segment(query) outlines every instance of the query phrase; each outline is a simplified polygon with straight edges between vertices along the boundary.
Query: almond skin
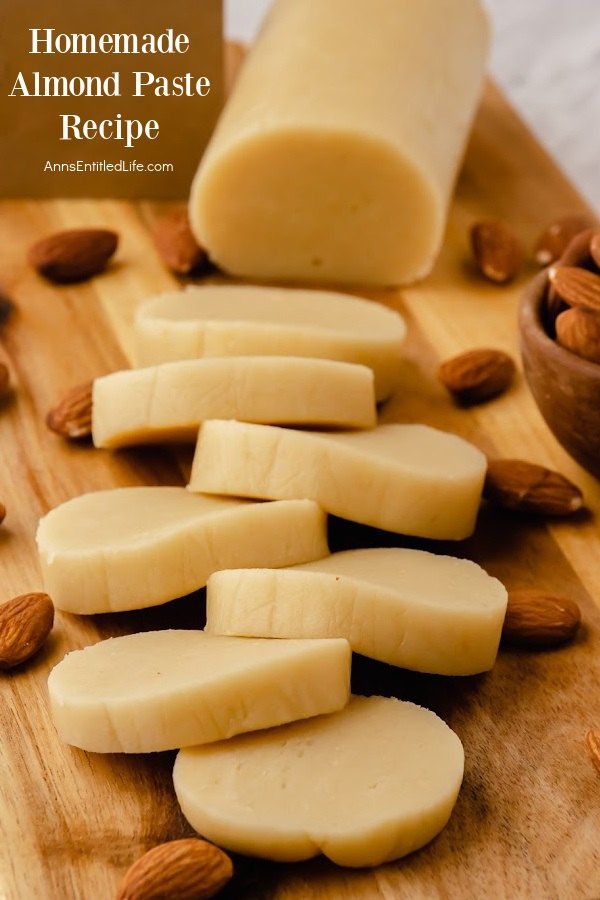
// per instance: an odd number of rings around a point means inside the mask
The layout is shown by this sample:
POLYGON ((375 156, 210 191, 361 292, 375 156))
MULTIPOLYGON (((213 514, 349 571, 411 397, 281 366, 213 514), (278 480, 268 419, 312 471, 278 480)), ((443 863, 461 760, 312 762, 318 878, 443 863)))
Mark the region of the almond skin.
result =
POLYGON ((63 437, 73 440, 86 438, 91 435, 92 427, 92 400, 93 380, 77 386, 69 391, 56 406, 49 411, 46 417, 46 424, 49 429, 63 437))
POLYGON ((593 261, 591 251, 591 244, 594 236, 600 233, 598 226, 594 226, 586 229, 575 235, 569 243, 560 257, 556 262, 556 266, 567 267, 571 266, 589 268, 593 267, 593 261))
POLYGON ((590 251, 593 261, 598 268, 600 268, 600 230, 596 230, 591 239, 590 244, 590 251))
POLYGON ((550 282, 559 297, 571 306, 590 309, 600 312, 600 276, 583 268, 558 266, 551 269, 549 274, 550 282))
POLYGON ((451 393, 458 402, 464 405, 469 405, 490 399, 504 392, 509 386, 514 378, 516 367, 511 357, 503 351, 489 348, 481 348, 462 353, 445 361, 438 370, 438 378, 451 393))
POLYGON ((126 873, 118 890, 115 900, 203 900, 214 896, 232 879, 233 867, 230 857, 216 846, 204 840, 192 838, 165 843, 150 850, 134 863, 126 873))
POLYGON ((593 226, 594 220, 587 214, 573 214, 560 217, 551 222, 541 234, 536 243, 534 250, 534 257, 539 266, 546 266, 559 260, 574 237, 583 231, 593 226))
POLYGON ((573 638, 578 630, 581 620, 580 609, 576 602, 569 598, 555 596, 546 592, 534 589, 513 591, 509 592, 507 610, 502 632, 502 639, 509 643, 525 647, 549 647, 563 643, 573 638))
POLYGON ((583 495, 579 488, 559 473, 542 466, 518 459, 500 459, 489 461, 482 495, 494 506, 515 511, 550 516, 563 516, 572 514, 583 507, 583 495))
POLYGON ((54 616, 54 608, 50 598, 46 593, 36 592, 18 596, 0 606, 0 670, 8 670, 24 662, 36 653, 44 643, 53 626, 54 616))
POLYGON ((470 235, 473 254, 476 264, 481 274, 487 279, 495 283, 502 284, 509 282, 516 276, 521 266, 523 255, 521 247, 509 226, 498 220, 491 220, 477 223, 472 226, 470 235))
POLYGON ((592 761, 599 772, 600 772, 600 730, 589 730, 586 736, 586 744, 592 761))
POLYGON ((6 516, 6 508, 4 504, 0 502, 0 523, 1 525, 6 516))
POLYGON ((83 281, 101 272, 105 267, 117 248, 118 240, 117 234, 111 230, 80 228, 57 232, 33 244, 28 252, 28 262, 41 274, 51 281, 63 284, 83 281))
POLYGON ((186 211, 179 211, 162 217, 157 221, 154 231, 154 240, 163 261, 168 268, 176 274, 186 276, 202 268, 207 260, 206 254, 203 248, 199 246, 191 230, 187 213, 186 211))
POLYGON ((0 401, 6 398, 10 392, 10 376, 8 368, 4 363, 0 362, 0 401))
MULTIPOLYGON (((593 260, 591 254, 591 242, 594 236, 600 232, 598 228, 588 228, 573 237, 561 256, 552 266, 551 274, 554 269, 561 267, 582 267, 588 269, 593 268, 593 260)), ((559 313, 565 309, 567 306, 550 279, 547 289, 546 307, 553 321, 559 313)))
POLYGON ((580 308, 570 308, 558 315, 555 323, 557 344, 583 358, 593 362, 600 363, 600 314, 588 309, 580 308))

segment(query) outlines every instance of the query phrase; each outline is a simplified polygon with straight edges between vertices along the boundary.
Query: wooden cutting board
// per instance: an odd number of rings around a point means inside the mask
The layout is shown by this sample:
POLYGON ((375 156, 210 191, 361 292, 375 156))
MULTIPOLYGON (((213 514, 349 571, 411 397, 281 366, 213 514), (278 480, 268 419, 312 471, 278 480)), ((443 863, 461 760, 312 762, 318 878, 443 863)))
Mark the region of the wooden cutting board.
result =
MULTIPOLYGON (((434 378, 439 360, 466 348, 492 344, 517 355, 516 307, 528 270, 518 284, 502 289, 477 279, 468 264, 468 227, 474 219, 497 216, 509 220, 529 246, 542 225, 558 214, 586 207, 495 89, 488 89, 479 113, 451 215, 444 251, 432 277, 409 290, 371 295, 406 315, 410 326, 403 386, 381 412, 382 421, 422 421, 458 432, 492 454, 523 457, 559 469, 584 488, 589 513, 551 524, 483 510, 473 539, 441 550, 472 557, 511 587, 537 586, 572 596, 583 606, 585 625, 577 642, 556 651, 530 653, 502 650, 493 673, 464 679, 421 676, 358 659, 354 668, 354 690, 416 699, 439 712, 463 739, 467 761, 464 787, 448 827, 430 846, 406 859, 374 870, 340 870, 322 859, 286 866, 238 858, 236 879, 223 898, 336 898, 502 900, 592 900, 600 895, 600 776, 585 753, 585 731, 600 724, 600 616, 593 602, 600 596, 600 485, 565 455, 541 420, 522 379, 502 398, 470 411, 455 408, 434 378)), ((60 201, 4 203, 0 208, 0 273, 5 293, 17 303, 17 313, 1 327, 1 357, 10 365, 16 392, 0 413, 0 497, 9 511, 0 533, 1 599, 41 587, 34 543, 37 518, 55 505, 84 491, 123 485, 183 483, 189 455, 154 449, 112 453, 64 443, 44 427, 44 412, 72 385, 126 365, 131 343, 131 317, 139 300, 176 284, 157 258, 148 229, 161 207, 131 202, 60 201), (123 237, 116 261, 105 274, 82 286, 52 287, 25 264, 25 250, 33 240, 56 229, 84 225, 112 226, 123 237)), ((0 677, 0 896, 5 900, 110 900, 126 867, 150 846, 191 833, 175 803, 170 777, 173 753, 126 757, 89 755, 59 743, 47 711, 46 678, 52 666, 68 651, 114 634, 160 627, 196 627, 202 622, 203 596, 199 594, 159 608, 136 613, 79 618, 60 613, 47 647, 28 665, 0 677)), ((332 542, 336 547, 401 542, 397 537, 333 522, 332 542)))

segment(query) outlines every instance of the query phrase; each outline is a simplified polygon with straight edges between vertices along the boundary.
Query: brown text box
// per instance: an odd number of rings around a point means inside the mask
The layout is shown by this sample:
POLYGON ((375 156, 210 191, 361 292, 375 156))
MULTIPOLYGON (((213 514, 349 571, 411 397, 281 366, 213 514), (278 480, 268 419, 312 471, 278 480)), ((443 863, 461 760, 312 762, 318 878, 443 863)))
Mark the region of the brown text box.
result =
MULTIPOLYGON (((0 39, 3 53, 0 65, 0 197, 71 197, 186 198, 191 180, 222 105, 222 0, 169 0, 163 4, 145 0, 103 0, 99 4, 70 0, 48 5, 47 0, 0 0, 0 39), (31 53, 34 38, 30 29, 38 29, 38 49, 46 49, 46 29, 55 29, 50 47, 55 48, 58 35, 86 34, 134 34, 139 36, 138 52, 145 34, 158 36, 171 29, 174 35, 185 34, 189 39, 188 52, 146 53, 31 53), (118 113, 123 120, 158 121, 157 138, 142 137, 126 148, 125 141, 112 138, 74 139, 72 129, 65 133, 72 139, 63 141, 63 115, 80 117, 81 121, 117 120, 118 113), (23 84, 29 92, 35 89, 35 72, 43 76, 99 77, 112 94, 117 78, 121 96, 23 96, 23 84), (167 89, 173 91, 173 77, 184 79, 189 72, 192 91, 198 78, 210 79, 210 91, 204 96, 155 96, 153 86, 142 88, 144 96, 134 96, 136 70, 168 79, 167 89), (148 166, 167 163, 167 171, 150 171, 148 166), (23 79, 10 97, 21 71, 23 79), (111 165, 122 171, 109 171, 111 165)), ((68 47, 68 38, 59 38, 58 47, 68 47)))

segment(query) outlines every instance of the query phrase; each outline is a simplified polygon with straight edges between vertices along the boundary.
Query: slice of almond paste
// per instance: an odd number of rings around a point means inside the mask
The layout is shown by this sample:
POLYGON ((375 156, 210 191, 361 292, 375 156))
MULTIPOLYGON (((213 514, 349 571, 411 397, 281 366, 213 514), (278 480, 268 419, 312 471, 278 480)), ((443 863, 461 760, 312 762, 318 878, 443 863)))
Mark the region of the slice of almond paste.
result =
POLYGON ((462 539, 472 534, 479 505, 487 461, 483 453, 460 437, 423 425, 382 425, 370 431, 341 433, 306 431, 229 421, 214 420, 204 423, 200 429, 189 486, 190 491, 272 499, 310 498, 328 512, 347 519, 395 532, 437 539, 462 539))
POLYGON ((410 703, 383 697, 353 697, 345 710, 207 746, 184 749, 178 754, 174 769, 174 787, 185 817, 202 836, 229 850, 279 861, 301 861, 321 853, 343 866, 373 866, 406 855, 432 840, 448 822, 463 778, 464 752, 458 736, 434 713, 410 703))
POLYGON ((432 674, 469 675, 492 669, 496 658, 507 602, 506 588, 472 561, 399 547, 343 551, 314 562, 276 570, 262 568, 219 571, 210 576, 207 587, 207 631, 216 634, 280 638, 346 637, 355 652, 390 664, 432 674))
POLYGON ((325 515, 315 503, 307 500, 270 503, 254 503, 243 500, 194 495, 180 487, 127 487, 84 494, 58 506, 39 521, 37 543, 45 588, 58 608, 70 612, 86 614, 145 608, 166 602, 201 588, 214 571, 231 567, 288 565, 325 556, 328 552, 325 515))
POLYGON ((260 423, 291 424, 348 428, 371 428, 377 423, 372 371, 364 366, 319 359, 266 356, 252 356, 179 361, 142 369, 124 370, 94 380, 92 410, 92 436, 96 447, 114 448, 134 444, 174 441, 195 441, 200 423, 207 419, 232 419, 260 423))
POLYGON ((362 364, 374 370, 377 401, 385 399, 398 383, 406 326, 400 314, 373 301, 337 292, 287 288, 234 285, 187 286, 185 291, 166 293, 150 299, 139 307, 135 320, 136 364, 143 366, 189 358, 252 355, 269 355, 299 357, 316 357, 362 364))
POLYGON ((169 630, 134 634, 106 640, 69 654, 52 670, 48 682, 52 714, 61 739, 86 751, 136 753, 161 751, 225 739, 234 735, 340 709, 347 703, 349 695, 350 649, 345 640, 319 640, 279 641, 209 636, 201 631, 169 630))

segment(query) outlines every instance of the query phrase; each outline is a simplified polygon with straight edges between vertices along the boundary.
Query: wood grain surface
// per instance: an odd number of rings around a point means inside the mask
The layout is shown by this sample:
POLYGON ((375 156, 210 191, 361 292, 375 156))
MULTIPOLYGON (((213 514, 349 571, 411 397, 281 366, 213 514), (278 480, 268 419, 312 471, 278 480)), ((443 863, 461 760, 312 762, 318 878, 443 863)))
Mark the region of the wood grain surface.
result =
MULTIPOLYGON (((460 679, 417 675, 358 658, 353 669, 354 690, 411 698, 438 711, 462 737, 467 761, 464 785, 449 825, 435 841, 407 859, 372 870, 342 870, 320 859, 297 865, 279 865, 237 858, 235 880, 222 897, 237 898, 459 900, 597 900, 600 896, 600 778, 585 751, 585 731, 600 726, 600 616, 594 602, 600 597, 600 485, 566 456, 543 423, 521 377, 507 395, 473 410, 456 409, 434 377, 439 360, 464 349, 490 344, 518 355, 516 312, 519 294, 533 267, 511 288, 487 285, 474 274, 469 263, 467 228, 478 217, 501 217, 509 220, 529 247, 541 226, 555 215, 585 206, 496 91, 489 89, 479 113, 452 210, 444 250, 431 278, 408 290, 370 295, 407 315, 409 338, 401 388, 380 412, 382 421, 422 421, 460 433, 492 455, 518 456, 559 469, 583 487, 588 511, 568 521, 544 522, 483 509, 474 538, 439 550, 473 558, 511 587, 537 586, 573 596, 582 606, 585 625, 575 643, 558 650, 532 653, 504 650, 489 675, 460 679)), ((123 485, 184 483, 189 454, 157 449, 112 452, 68 444, 46 430, 43 416, 65 388, 126 365, 131 346, 131 318, 138 301, 175 284, 155 254, 149 231, 153 220, 165 207, 120 202, 58 201, 3 203, 0 207, 0 275, 3 292, 16 303, 16 312, 0 329, 0 356, 10 367, 15 393, 0 411, 0 497, 9 511, 0 532, 1 600, 41 587, 34 540, 38 517, 57 504, 84 491, 123 485), (53 230, 80 225, 112 226, 122 236, 118 255, 106 273, 81 286, 53 287, 26 266, 25 250, 33 240, 53 230)), ((31 663, 0 677, 0 899, 11 900, 110 900, 125 869, 145 848, 191 833, 177 807, 170 779, 173 753, 144 756, 92 755, 60 744, 47 709, 46 677, 66 652, 111 635, 161 627, 195 627, 203 622, 203 596, 198 594, 152 610, 84 618, 59 613, 49 644, 31 663)), ((395 543, 432 548, 432 543, 410 541, 339 521, 331 522, 332 547, 395 543)))

